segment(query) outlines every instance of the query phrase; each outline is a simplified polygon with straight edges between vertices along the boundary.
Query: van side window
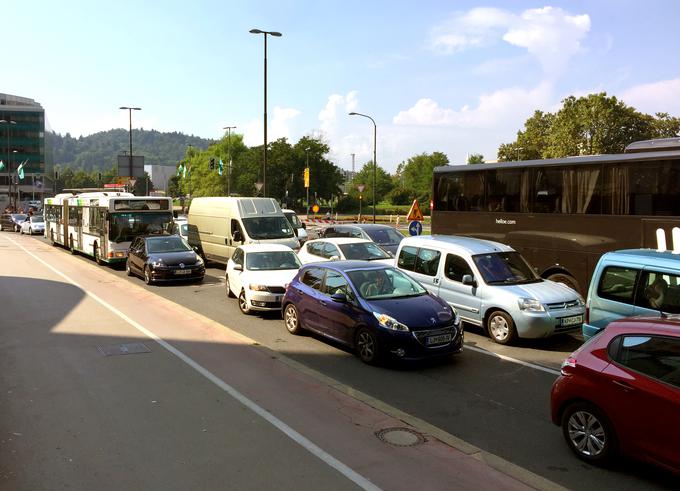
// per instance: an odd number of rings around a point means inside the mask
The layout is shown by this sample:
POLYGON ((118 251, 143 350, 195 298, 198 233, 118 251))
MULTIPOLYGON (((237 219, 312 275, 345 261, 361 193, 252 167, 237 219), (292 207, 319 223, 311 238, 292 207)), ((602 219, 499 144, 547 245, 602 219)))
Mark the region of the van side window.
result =
POLYGON ((638 306, 655 310, 661 310, 667 313, 680 313, 680 276, 663 272, 643 271, 641 277, 638 292, 634 303, 638 306))
POLYGON ((231 222, 231 238, 234 239, 234 235, 237 231, 240 235, 241 240, 235 242, 243 242, 244 237, 243 232, 239 223, 237 219, 232 219, 231 222))
POLYGON ((680 387, 680 340, 677 338, 657 336, 645 336, 636 335, 632 336, 624 336, 616 360, 620 364, 630 369, 669 384, 680 387))
POLYGON ((439 251, 423 248, 418 251, 414 272, 424 274, 430 276, 436 276, 440 260, 441 253, 439 251))
POLYGON ((616 266, 608 266, 603 270, 597 291, 599 297, 628 304, 633 304, 635 286, 640 270, 636 269, 616 266))
POLYGON ((415 265, 417 254, 417 248, 410 246, 404 246, 401 250, 399 254, 398 261, 398 267, 405 270, 414 271, 415 265))
POLYGON ((445 268, 445 273, 446 277, 454 281, 461 282, 464 275, 474 275, 467 261, 461 257, 453 254, 447 254, 445 268))

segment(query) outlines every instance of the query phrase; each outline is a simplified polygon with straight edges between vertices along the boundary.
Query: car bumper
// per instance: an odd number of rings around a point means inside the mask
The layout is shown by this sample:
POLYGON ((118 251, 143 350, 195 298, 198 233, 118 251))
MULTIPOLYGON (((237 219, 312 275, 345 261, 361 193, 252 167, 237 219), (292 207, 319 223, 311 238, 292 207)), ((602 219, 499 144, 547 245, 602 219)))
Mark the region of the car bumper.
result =
POLYGON ((444 328, 406 332, 392 331, 377 327, 378 341, 387 355, 395 359, 405 360, 409 361, 450 355, 461 353, 463 348, 464 332, 461 323, 458 328, 444 328), (451 333, 450 342, 427 345, 427 339, 451 333))
POLYGON ((282 302, 284 294, 282 293, 278 294, 267 292, 259 292, 249 291, 247 294, 247 300, 249 305, 252 310, 261 311, 276 311, 281 309, 282 302))
POLYGON ((190 269, 182 269, 179 268, 175 269, 151 269, 151 277, 153 281, 172 281, 195 280, 203 278, 205 274, 205 267, 190 269), (177 274, 176 271, 190 271, 190 273, 177 274))
POLYGON ((540 338, 549 337, 556 334, 567 333, 580 330, 583 324, 585 309, 580 307, 579 309, 569 309, 560 311, 538 312, 529 312, 521 311, 511 314, 515 322, 518 335, 522 338, 540 338), (577 319, 580 315, 580 321, 577 319))

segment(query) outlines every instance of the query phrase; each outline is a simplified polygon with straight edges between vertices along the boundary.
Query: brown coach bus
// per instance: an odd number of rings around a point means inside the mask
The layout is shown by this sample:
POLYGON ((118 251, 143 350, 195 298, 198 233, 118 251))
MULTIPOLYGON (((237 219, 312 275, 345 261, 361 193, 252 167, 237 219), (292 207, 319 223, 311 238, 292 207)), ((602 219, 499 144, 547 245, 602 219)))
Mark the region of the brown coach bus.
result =
POLYGON ((668 138, 631 143, 622 154, 601 155, 474 165, 445 166, 434 168, 432 233, 462 235, 493 240, 510 245, 526 257, 542 277, 564 283, 585 294, 594 268, 600 256, 607 251, 626 248, 657 247, 656 231, 661 228, 669 239, 673 227, 680 227, 680 138, 668 138))

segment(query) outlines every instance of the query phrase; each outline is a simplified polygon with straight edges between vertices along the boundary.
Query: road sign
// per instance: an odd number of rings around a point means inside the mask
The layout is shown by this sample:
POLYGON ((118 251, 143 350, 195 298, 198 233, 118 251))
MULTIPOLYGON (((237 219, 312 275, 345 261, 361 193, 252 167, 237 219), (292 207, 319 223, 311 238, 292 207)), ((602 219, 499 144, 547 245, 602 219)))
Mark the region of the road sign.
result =
POLYGON ((409 233, 411 236, 420 235, 422 234, 422 226, 421 222, 413 220, 409 225, 409 233))
POLYGON ((407 216, 407 220, 409 221, 413 221, 415 220, 419 221, 423 221, 424 219, 423 215, 419 207, 419 205, 417 199, 414 199, 413 203, 407 216))
POLYGON ((314 204, 312 208, 312 210, 315 214, 316 213, 319 211, 319 206, 316 204, 314 204))
POLYGON ((130 178, 128 182, 131 187, 134 187, 137 181, 137 179, 135 178, 130 178))
POLYGON ((365 185, 361 184, 357 186, 357 188, 359 192, 359 193, 363 193, 364 189, 365 189, 365 185))
POLYGON ((263 187, 263 183, 259 181, 255 183, 256 190, 259 192, 262 188, 263 187))

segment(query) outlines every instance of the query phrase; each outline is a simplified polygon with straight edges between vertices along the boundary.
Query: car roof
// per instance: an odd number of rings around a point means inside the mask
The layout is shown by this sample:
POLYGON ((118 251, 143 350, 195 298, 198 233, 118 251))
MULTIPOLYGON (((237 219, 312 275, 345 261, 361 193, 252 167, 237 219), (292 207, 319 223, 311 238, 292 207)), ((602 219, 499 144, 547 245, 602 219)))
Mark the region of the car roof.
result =
POLYGON ((289 251, 293 251, 291 248, 285 245, 269 243, 270 244, 245 244, 238 247, 247 253, 254 252, 266 252, 289 251))
POLYGON ((606 332, 616 335, 630 333, 646 333, 660 335, 667 335, 680 337, 680 315, 676 314, 668 314, 663 317, 657 316, 642 316, 630 317, 616 320, 609 323, 606 328, 606 332))
POLYGON ((511 247, 501 243, 487 240, 462 236, 446 235, 431 235, 429 236, 421 236, 405 237, 399 246, 403 247, 408 245, 422 247, 433 246, 437 245, 442 246, 456 246, 458 249, 463 250, 472 255, 478 254, 504 252, 510 252, 515 250, 511 247))
POLYGON ((672 269, 680 269, 680 254, 675 254, 671 251, 666 251, 662 252, 655 249, 628 249, 609 252, 603 255, 601 261, 615 262, 617 259, 638 264, 642 266, 653 266, 664 267, 672 269))
POLYGON ((367 239, 356 238, 348 237, 331 237, 329 238, 324 238, 311 240, 306 242, 307 244, 311 243, 322 242, 327 242, 339 245, 351 243, 374 243, 367 239))
POLYGON ((334 225, 335 228, 346 227, 354 227, 359 228, 364 230, 379 229, 387 229, 385 228, 396 229, 393 226, 385 224, 366 224, 352 223, 350 224, 340 224, 334 225))
POLYGON ((304 264, 303 268, 306 268, 310 266, 320 267, 337 270, 343 272, 358 270, 385 269, 393 268, 394 267, 381 263, 376 263, 373 261, 351 260, 340 260, 336 261, 329 261, 304 264))

